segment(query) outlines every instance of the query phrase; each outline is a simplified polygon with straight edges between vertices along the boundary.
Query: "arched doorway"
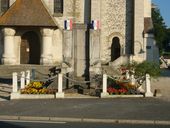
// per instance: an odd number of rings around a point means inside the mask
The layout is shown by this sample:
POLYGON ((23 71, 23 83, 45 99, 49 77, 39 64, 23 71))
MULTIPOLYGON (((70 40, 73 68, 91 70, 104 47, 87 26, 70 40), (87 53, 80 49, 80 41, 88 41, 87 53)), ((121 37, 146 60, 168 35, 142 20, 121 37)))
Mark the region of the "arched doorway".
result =
POLYGON ((22 35, 21 39, 20 54, 20 64, 40 64, 40 40, 38 36, 35 32, 31 31, 29 32, 27 32, 22 35))
POLYGON ((111 53, 111 61, 113 61, 120 57, 120 54, 121 50, 120 41, 118 37, 114 37, 112 40, 111 53))

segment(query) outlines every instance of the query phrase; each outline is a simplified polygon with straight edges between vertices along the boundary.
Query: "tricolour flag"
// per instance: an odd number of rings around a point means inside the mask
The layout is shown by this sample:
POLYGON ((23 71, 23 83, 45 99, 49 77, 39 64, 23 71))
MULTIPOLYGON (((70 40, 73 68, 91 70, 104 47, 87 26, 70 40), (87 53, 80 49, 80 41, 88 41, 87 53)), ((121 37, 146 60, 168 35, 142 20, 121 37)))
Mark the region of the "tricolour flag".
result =
POLYGON ((72 30, 72 20, 71 19, 69 20, 65 20, 64 23, 64 29, 67 30, 72 30))
POLYGON ((99 20, 92 20, 92 25, 94 30, 96 30, 100 29, 100 25, 99 20))

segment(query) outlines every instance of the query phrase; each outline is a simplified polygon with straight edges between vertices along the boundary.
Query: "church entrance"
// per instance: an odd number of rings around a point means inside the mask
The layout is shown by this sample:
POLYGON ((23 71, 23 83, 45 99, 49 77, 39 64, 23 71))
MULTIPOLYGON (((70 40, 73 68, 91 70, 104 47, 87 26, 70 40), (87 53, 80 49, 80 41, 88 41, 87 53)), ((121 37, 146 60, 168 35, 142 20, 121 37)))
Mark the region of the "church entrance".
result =
POLYGON ((111 61, 113 61, 120 57, 120 54, 121 50, 120 41, 118 37, 114 37, 112 40, 111 53, 111 61))
POLYGON ((21 39, 20 54, 20 64, 40 64, 40 40, 38 36, 35 32, 31 31, 29 32, 27 32, 22 35, 21 39))

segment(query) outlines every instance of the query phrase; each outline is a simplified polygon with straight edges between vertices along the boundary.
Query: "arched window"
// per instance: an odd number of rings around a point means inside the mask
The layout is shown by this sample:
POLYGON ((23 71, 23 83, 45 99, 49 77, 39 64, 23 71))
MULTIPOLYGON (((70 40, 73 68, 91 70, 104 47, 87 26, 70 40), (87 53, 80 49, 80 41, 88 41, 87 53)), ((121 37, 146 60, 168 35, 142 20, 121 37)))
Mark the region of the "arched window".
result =
POLYGON ((0 12, 1 14, 8 10, 9 6, 9 0, 0 0, 0 12))
POLYGON ((54 14, 62 14, 63 12, 63 0, 54 0, 54 14))

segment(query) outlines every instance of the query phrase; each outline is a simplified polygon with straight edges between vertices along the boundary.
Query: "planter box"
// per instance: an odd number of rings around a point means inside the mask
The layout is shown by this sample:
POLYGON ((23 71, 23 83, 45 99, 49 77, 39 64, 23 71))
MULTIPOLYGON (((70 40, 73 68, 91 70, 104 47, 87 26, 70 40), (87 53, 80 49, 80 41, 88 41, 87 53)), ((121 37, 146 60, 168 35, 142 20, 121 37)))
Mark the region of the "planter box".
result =
POLYGON ((55 99, 55 95, 53 94, 20 94, 19 92, 17 93, 11 93, 11 98, 9 99, 55 99))

